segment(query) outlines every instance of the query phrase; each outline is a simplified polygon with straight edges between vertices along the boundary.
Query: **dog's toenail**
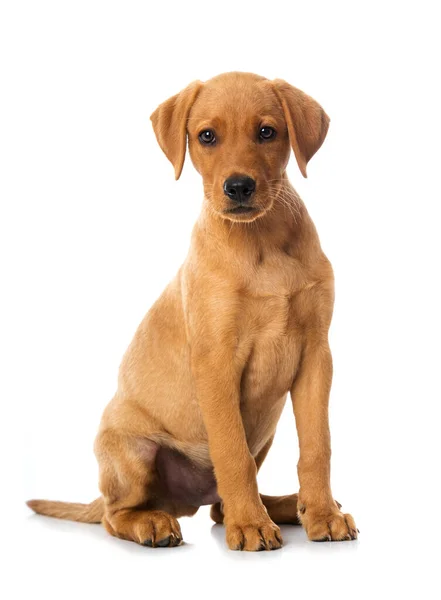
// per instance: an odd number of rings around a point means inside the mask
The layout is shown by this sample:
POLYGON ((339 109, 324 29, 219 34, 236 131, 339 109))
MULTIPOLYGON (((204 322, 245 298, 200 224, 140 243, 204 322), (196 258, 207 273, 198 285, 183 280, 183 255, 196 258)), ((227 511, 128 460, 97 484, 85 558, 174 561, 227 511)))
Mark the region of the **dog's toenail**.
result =
POLYGON ((171 536, 169 536, 165 538, 159 541, 158 541, 156 545, 159 547, 166 547, 170 545, 171 536))
POLYGON ((153 543, 152 539, 147 539, 142 542, 142 545, 150 547, 153 547, 153 543))

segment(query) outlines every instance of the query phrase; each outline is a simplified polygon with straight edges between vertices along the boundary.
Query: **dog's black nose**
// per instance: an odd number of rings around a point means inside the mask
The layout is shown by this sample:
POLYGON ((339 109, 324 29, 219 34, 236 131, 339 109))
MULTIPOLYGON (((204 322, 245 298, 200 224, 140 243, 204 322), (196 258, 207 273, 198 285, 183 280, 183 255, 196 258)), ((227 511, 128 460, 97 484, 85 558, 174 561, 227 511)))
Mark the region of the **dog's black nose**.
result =
POLYGON ((256 185, 254 180, 247 176, 232 176, 225 180, 224 185, 224 193, 232 200, 239 203, 248 202, 253 194, 255 190, 256 185))

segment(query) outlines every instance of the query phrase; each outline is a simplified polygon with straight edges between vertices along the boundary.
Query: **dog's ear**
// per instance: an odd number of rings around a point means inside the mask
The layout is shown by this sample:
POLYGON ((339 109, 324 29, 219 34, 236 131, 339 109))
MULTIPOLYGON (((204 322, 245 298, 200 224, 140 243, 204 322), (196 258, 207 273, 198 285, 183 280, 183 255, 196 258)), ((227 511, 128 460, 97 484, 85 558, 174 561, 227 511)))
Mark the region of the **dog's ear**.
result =
POLYGON ((281 103, 287 125, 290 142, 302 175, 307 178, 306 167, 308 162, 321 146, 327 134, 330 119, 319 104, 305 93, 282 80, 277 79, 272 82, 273 88, 281 103))
POLYGON ((184 162, 187 142, 187 120, 192 106, 202 85, 201 81, 195 81, 188 86, 178 94, 163 102, 151 115, 151 119, 157 140, 161 148, 174 167, 176 181, 180 177, 184 162))

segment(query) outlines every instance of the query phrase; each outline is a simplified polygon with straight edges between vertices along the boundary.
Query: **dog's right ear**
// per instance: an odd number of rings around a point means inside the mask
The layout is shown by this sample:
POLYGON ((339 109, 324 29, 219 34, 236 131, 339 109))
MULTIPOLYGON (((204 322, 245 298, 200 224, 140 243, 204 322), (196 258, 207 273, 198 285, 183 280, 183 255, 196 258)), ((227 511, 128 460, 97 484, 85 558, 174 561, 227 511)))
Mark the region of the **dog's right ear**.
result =
POLYGON ((161 148, 174 167, 176 181, 180 177, 184 163, 187 143, 187 122, 191 108, 199 92, 202 85, 201 81, 195 81, 188 86, 178 94, 163 102, 153 113, 150 117, 157 140, 161 148))

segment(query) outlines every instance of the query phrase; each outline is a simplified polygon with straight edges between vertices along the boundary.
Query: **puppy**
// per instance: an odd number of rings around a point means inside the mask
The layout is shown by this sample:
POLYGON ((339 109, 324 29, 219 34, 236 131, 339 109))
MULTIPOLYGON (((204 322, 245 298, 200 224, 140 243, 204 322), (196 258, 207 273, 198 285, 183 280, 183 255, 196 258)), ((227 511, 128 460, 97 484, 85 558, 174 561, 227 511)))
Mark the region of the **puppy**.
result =
POLYGON ((27 504, 37 513, 85 522, 102 522, 111 535, 152 547, 174 547, 183 541, 177 517, 193 515, 201 505, 212 504, 212 519, 225 524, 227 544, 231 550, 276 550, 283 543, 277 523, 301 523, 312 541, 356 539, 358 533, 352 516, 341 512, 331 493, 328 401, 332 376, 332 360, 327 338, 334 302, 333 272, 304 204, 288 181, 286 169, 292 148, 301 173, 306 177, 307 164, 325 140, 330 118, 315 100, 282 80, 271 81, 253 74, 232 72, 218 76, 205 83, 197 81, 159 106, 151 117, 158 143, 174 167, 176 180, 181 175, 188 141, 191 160, 203 179, 204 197, 202 211, 193 231, 189 253, 179 272, 144 318, 121 363, 117 393, 105 410, 94 448, 100 469, 100 498, 88 505, 33 500, 27 504), (277 498, 259 494, 255 476, 270 448, 288 392, 293 403, 300 448, 298 470, 300 492, 277 498))

